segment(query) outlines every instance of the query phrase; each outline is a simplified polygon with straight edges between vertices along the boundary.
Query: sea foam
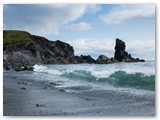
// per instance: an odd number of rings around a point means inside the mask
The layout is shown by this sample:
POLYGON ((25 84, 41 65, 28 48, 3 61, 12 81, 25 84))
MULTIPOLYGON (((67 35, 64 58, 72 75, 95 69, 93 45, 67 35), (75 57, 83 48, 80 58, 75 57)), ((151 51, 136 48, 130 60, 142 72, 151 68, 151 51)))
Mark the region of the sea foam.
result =
POLYGON ((66 65, 35 65, 34 67, 34 71, 48 74, 55 76, 63 77, 74 80, 80 80, 95 81, 108 84, 115 86, 128 87, 138 88, 145 89, 154 90, 155 88, 155 69, 154 62, 146 62, 144 63, 126 63, 106 64, 86 64, 66 65))

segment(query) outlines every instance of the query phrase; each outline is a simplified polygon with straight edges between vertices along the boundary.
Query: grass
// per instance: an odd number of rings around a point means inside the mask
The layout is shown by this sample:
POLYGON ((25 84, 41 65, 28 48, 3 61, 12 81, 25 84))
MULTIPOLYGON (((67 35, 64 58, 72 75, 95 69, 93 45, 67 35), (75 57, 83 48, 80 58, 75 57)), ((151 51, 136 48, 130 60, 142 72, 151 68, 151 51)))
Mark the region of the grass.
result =
POLYGON ((4 30, 3 33, 3 45, 7 45, 20 43, 24 43, 31 40, 31 34, 27 33, 29 32, 14 30, 4 30))

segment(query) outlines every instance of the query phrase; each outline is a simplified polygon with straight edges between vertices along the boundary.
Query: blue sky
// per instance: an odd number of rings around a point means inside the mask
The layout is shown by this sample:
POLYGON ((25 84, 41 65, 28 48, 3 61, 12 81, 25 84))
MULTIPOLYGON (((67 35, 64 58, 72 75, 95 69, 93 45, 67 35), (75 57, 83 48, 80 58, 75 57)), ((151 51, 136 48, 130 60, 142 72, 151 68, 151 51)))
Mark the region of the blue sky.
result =
POLYGON ((76 56, 82 54, 86 55, 90 54, 92 57, 97 58, 99 54, 103 54, 109 57, 113 57, 114 53, 115 39, 119 38, 125 41, 127 46, 126 51, 132 54, 133 57, 137 57, 150 60, 155 60, 155 4, 47 4, 5 4, 3 7, 3 25, 4 29, 10 29, 25 30, 33 34, 44 36, 50 40, 55 40, 59 39, 62 41, 69 43, 74 47, 76 56))

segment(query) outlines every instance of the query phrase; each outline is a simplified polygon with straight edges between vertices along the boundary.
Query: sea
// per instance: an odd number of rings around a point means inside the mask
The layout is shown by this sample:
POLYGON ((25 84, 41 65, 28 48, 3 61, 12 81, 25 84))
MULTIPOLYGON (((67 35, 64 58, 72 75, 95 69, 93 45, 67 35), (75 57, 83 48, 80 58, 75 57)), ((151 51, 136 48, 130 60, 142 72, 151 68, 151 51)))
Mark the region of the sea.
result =
POLYGON ((145 62, 140 62, 128 63, 124 62, 109 64, 77 64, 45 65, 34 65, 33 79, 37 81, 43 81, 49 83, 54 83, 55 87, 62 89, 63 89, 68 92, 81 92, 97 90, 112 90, 122 92, 126 92, 126 93, 139 95, 144 94, 155 94, 155 61, 147 61, 145 62))

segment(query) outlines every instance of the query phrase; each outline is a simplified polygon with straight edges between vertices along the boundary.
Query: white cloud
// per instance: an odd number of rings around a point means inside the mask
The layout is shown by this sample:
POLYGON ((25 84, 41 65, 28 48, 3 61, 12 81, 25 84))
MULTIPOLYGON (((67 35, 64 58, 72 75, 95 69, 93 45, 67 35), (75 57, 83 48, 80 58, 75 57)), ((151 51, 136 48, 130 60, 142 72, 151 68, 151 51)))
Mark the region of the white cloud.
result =
POLYGON ((126 44, 127 45, 126 50, 127 51, 131 53, 133 57, 136 57, 148 59, 150 60, 155 59, 155 40, 135 40, 133 41, 127 41, 126 44))
MULTIPOLYGON (((99 55, 103 54, 109 57, 114 57, 114 55, 115 49, 114 51, 115 44, 115 40, 111 39, 99 39, 95 40, 89 39, 75 39, 77 40, 67 41, 67 43, 68 43, 74 47, 75 53, 77 55, 90 55, 96 59, 99 55)), ((130 41, 128 40, 124 40, 126 44, 126 51, 132 55, 133 57, 137 58, 153 60, 155 57, 155 41, 153 40, 134 40, 130 41)))
POLYGON ((74 24, 66 25, 65 28, 70 30, 73 31, 81 31, 88 30, 92 29, 92 28, 91 24, 83 22, 79 22, 81 23, 74 24))
POLYGON ((100 54, 104 54, 110 57, 113 57, 114 52, 114 48, 115 40, 107 39, 91 40, 93 39, 75 39, 77 40, 67 41, 67 43, 68 43, 74 47, 75 53, 77 55, 90 55, 95 58, 97 58, 100 54))
POLYGON ((114 8, 111 10, 105 15, 100 16, 100 18, 104 23, 109 24, 119 24, 127 21, 132 19, 139 18, 147 19, 151 19, 155 17, 155 5, 153 4, 132 4, 134 5, 129 4, 131 5, 119 5, 118 7, 114 8))
POLYGON ((45 5, 38 4, 24 5, 26 4, 19 5, 15 5, 11 4, 13 5, 4 5, 4 23, 5 29, 15 29, 26 30, 32 33, 32 34, 45 35, 57 35, 59 34, 59 30, 62 26, 67 24, 79 18, 88 12, 95 12, 99 10, 100 9, 99 6, 95 5, 81 4, 56 4, 50 5, 45 4, 45 5))
POLYGON ((99 5, 93 4, 91 4, 88 6, 88 10, 93 13, 95 13, 101 10, 101 7, 99 5))

